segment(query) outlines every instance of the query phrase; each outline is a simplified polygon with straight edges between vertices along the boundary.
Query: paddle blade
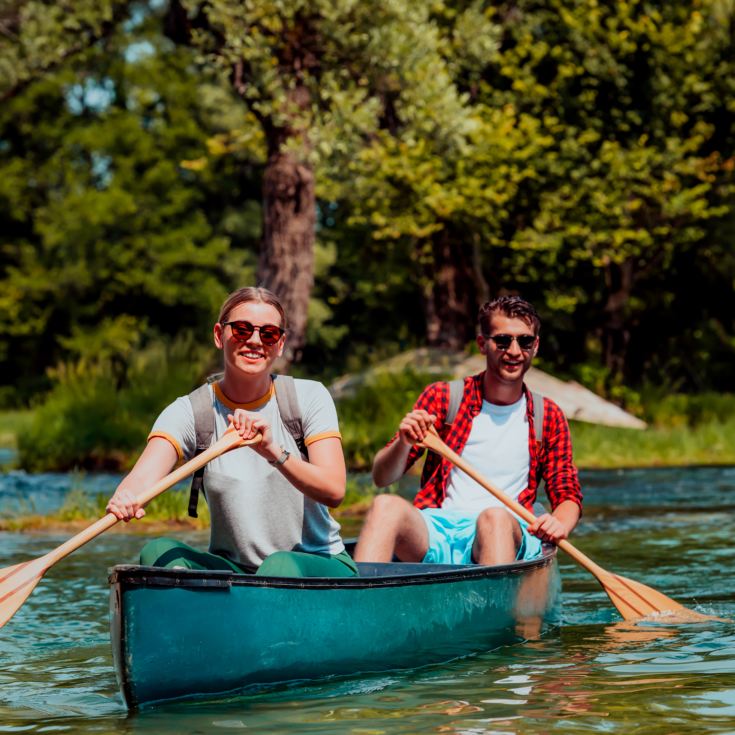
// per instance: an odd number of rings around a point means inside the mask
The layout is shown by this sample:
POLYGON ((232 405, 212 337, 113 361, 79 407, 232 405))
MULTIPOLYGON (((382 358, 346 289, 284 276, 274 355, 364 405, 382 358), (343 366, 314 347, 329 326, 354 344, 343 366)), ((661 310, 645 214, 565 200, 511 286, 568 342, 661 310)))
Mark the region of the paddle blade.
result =
POLYGON ((648 617, 657 617, 668 623, 691 622, 701 622, 709 620, 721 620, 717 617, 702 614, 689 609, 679 603, 657 591, 641 583, 616 574, 605 573, 597 575, 601 585, 618 611, 625 620, 636 620, 648 617))
POLYGON ((0 628, 8 622, 30 595, 42 577, 46 569, 42 558, 19 564, 0 570, 0 628))

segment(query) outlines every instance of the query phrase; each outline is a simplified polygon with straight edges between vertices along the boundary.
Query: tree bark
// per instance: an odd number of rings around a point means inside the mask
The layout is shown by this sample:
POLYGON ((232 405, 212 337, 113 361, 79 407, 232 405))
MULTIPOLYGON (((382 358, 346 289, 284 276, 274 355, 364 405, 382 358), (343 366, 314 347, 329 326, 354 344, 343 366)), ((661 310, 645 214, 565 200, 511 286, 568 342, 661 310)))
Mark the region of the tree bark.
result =
POLYGON ((488 299, 488 287, 481 270, 477 244, 462 236, 456 236, 446 227, 433 235, 429 244, 431 256, 424 267, 427 283, 424 294, 428 346, 451 350, 463 350, 477 335, 477 314, 480 303, 488 299))
POLYGON ((605 275, 606 285, 608 289, 608 297, 604 309, 606 320, 603 326, 603 346, 605 366, 609 369, 613 376, 621 376, 625 374, 628 347, 630 339, 630 331, 627 315, 627 307, 633 287, 634 277, 634 262, 629 258, 621 264, 609 263, 606 268, 605 275))
POLYGON ((314 251, 316 216, 315 181, 314 172, 310 166, 298 160, 295 155, 279 147, 270 153, 264 174, 263 185, 263 237, 257 275, 258 284, 269 288, 281 299, 289 320, 288 334, 281 369, 300 358, 304 347, 309 299, 314 281, 314 251))

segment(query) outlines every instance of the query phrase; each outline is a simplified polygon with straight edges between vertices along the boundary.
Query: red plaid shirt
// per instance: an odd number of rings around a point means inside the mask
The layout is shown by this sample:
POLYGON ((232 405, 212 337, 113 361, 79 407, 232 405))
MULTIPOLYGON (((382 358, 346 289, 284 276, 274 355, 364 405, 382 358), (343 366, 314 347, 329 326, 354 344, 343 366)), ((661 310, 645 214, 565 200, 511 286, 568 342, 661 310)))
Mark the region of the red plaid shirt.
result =
MULTIPOLYGON (((553 511, 563 500, 571 500, 582 507, 582 496, 577 470, 573 462, 571 439, 568 424, 560 408, 548 398, 544 398, 543 446, 539 447, 535 437, 532 395, 524 384, 523 388, 527 403, 530 461, 528 487, 518 496, 518 502, 531 510, 536 498, 539 481, 543 478, 547 495, 553 511)), ((452 425, 445 424, 449 403, 449 385, 445 382, 434 383, 426 387, 414 405, 414 410, 422 409, 437 417, 436 428, 440 436, 449 447, 461 455, 470 433, 473 419, 482 411, 484 373, 465 378, 463 397, 452 425)), ((422 473, 421 487, 414 499, 414 505, 419 508, 441 507, 444 500, 452 463, 429 451, 422 473)), ((413 446, 406 463, 406 470, 423 454, 424 448, 413 446)), ((397 433, 390 443, 396 440, 397 433)))

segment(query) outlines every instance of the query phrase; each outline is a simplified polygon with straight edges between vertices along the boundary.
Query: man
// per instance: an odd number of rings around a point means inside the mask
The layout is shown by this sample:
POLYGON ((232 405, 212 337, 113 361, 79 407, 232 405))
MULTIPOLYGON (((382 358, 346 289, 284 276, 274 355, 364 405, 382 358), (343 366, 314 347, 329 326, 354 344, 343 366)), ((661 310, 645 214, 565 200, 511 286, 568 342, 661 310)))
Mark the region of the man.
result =
POLYGON ((395 483, 424 452, 418 445, 433 424, 446 443, 499 488, 530 510, 534 503, 540 478, 544 480, 553 512, 541 514, 531 526, 509 512, 497 499, 451 463, 430 452, 424 467, 420 489, 412 505, 399 496, 387 494, 376 497, 367 517, 355 553, 356 561, 390 561, 395 554, 402 561, 492 565, 533 558, 540 554, 542 541, 556 543, 568 537, 580 519, 582 498, 577 471, 574 465, 568 425, 558 405, 544 398, 543 441, 539 447, 535 433, 533 399, 523 381, 539 345, 540 319, 532 305, 519 297, 499 297, 480 308, 477 346, 486 359, 485 372, 465 378, 461 401, 451 424, 446 423, 450 404, 450 389, 448 383, 435 383, 425 388, 411 411, 403 418, 393 439, 375 456, 372 479, 379 488, 395 483))

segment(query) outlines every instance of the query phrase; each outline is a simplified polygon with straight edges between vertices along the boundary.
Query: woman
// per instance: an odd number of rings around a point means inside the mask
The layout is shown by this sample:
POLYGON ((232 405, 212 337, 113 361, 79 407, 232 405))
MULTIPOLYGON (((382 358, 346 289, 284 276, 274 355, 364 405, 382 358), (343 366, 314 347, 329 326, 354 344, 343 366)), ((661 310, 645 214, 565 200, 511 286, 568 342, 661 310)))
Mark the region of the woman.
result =
MULTIPOLYGON (((276 296, 265 288, 247 287, 233 293, 225 300, 213 332, 215 346, 224 353, 224 377, 210 386, 212 409, 215 415, 213 442, 223 435, 231 422, 245 440, 261 432, 261 442, 229 451, 209 463, 204 474, 204 486, 211 517, 210 551, 202 552, 173 539, 158 539, 147 544, 141 552, 141 565, 231 570, 271 576, 353 576, 357 569, 345 551, 337 525, 326 508, 339 506, 345 495, 346 472, 335 406, 326 388, 316 381, 294 380, 309 460, 302 459, 296 441, 283 424, 274 393, 273 363, 283 352, 286 335, 286 315, 276 296)), ((189 460, 195 453, 196 441, 193 407, 187 395, 171 403, 156 420, 146 447, 130 473, 121 481, 106 509, 125 522, 146 514, 136 498, 136 489, 149 487, 172 470, 179 460, 189 460)))

